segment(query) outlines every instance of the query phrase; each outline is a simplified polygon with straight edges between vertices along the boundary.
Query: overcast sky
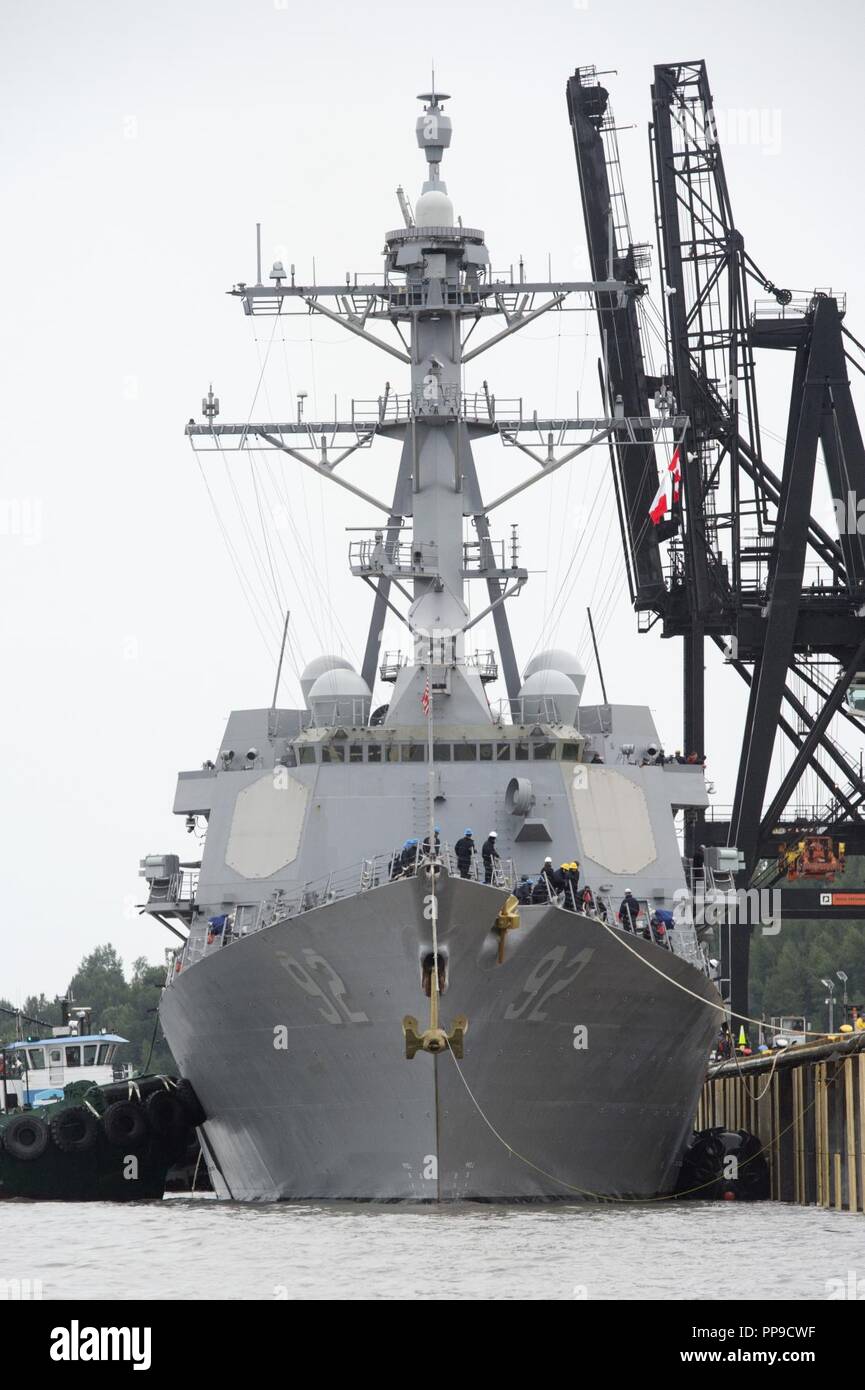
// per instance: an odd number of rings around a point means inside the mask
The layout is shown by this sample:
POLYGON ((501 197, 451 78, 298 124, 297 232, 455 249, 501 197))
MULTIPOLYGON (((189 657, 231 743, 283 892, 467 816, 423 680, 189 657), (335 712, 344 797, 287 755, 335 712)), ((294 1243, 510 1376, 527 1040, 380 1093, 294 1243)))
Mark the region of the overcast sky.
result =
MULTIPOLYGON (((756 260, 779 285, 845 289, 853 332, 863 333, 863 10, 857 0, 646 4, 538 0, 533 4, 298 3, 294 0, 0 0, 3 206, 2 462, 3 892, 0 995, 62 991, 83 952, 111 940, 126 958, 161 959, 168 934, 136 913, 141 855, 193 847, 171 810, 175 773, 215 754, 230 709, 268 704, 274 676, 276 608, 288 602, 298 661, 330 647, 360 657, 371 596, 347 571, 345 526, 373 521, 371 513, 292 463, 256 460, 260 492, 255 499, 248 456, 201 456, 220 522, 182 429, 212 378, 226 421, 291 415, 301 389, 313 418, 400 385, 398 365, 334 327, 302 318, 250 321, 223 291, 255 276, 254 223, 263 222, 264 261, 295 262, 301 280, 342 281, 345 271, 378 272, 383 231, 400 224, 396 184, 417 197, 424 170, 413 127, 433 59, 455 131, 442 174, 464 223, 484 228, 496 270, 525 259, 528 278, 583 276, 588 272, 564 82, 578 64, 610 69, 625 179, 635 237, 654 241, 646 130, 653 63, 706 57, 723 135, 743 112, 757 112, 757 139, 727 141, 724 151, 735 215, 756 260), (259 499, 276 540, 277 595, 269 591, 248 543, 259 499), (249 583, 242 589, 219 522, 249 583)), ((523 563, 536 574, 510 613, 522 663, 542 636, 585 651, 585 605, 598 615, 608 692, 614 701, 650 703, 668 748, 680 746, 680 645, 638 635, 626 596, 606 455, 598 449, 499 513, 497 535, 520 520, 523 563)), ((590 314, 550 315, 477 363, 472 383, 547 414, 597 410, 597 339, 590 314)), ((721 801, 730 801, 745 688, 710 655, 708 767, 721 801)), ((488 494, 525 476, 519 454, 490 441, 477 452, 488 494)), ((384 440, 349 465, 361 486, 388 493, 398 449, 384 440)), ((786 419, 786 362, 763 373, 762 419, 780 437, 786 419)), ((288 670, 282 702, 299 698, 294 671, 288 670)), ((585 699, 600 698, 593 670, 585 699)))

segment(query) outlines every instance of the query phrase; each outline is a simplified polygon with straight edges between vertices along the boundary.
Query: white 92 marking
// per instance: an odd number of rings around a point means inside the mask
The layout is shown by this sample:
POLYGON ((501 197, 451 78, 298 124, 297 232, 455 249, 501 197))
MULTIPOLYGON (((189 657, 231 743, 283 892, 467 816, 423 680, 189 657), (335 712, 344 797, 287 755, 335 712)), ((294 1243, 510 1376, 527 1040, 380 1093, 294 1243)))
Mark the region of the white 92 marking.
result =
POLYGON ((301 952, 307 963, 306 967, 285 952, 280 951, 276 953, 281 965, 304 991, 320 1001, 319 1014, 331 1024, 356 1023, 366 1023, 370 1021, 364 1011, 352 1011, 347 1001, 347 988, 341 977, 325 959, 313 950, 306 948, 301 952), (317 971, 324 975, 330 998, 312 976, 310 971, 317 971))
POLYGON ((593 957, 595 948, 585 947, 569 960, 564 968, 568 970, 576 966, 572 973, 557 979, 544 993, 537 997, 544 986, 557 972, 567 953, 567 947, 560 946, 553 949, 542 958, 530 973, 522 990, 528 996, 521 1004, 511 1003, 505 1011, 505 1019, 519 1019, 533 1003, 532 1011, 528 1015, 529 1021, 543 1021, 548 1017, 543 1007, 551 998, 565 990, 578 976, 593 957))

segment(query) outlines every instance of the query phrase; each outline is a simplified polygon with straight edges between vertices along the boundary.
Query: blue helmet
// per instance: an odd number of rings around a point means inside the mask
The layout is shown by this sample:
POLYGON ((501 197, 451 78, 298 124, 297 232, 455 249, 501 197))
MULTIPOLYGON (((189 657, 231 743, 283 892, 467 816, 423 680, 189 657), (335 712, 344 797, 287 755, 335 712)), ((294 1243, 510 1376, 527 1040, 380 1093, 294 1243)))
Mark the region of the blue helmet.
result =
POLYGON ((473 832, 471 828, 467 828, 464 832, 465 836, 470 836, 474 833, 473 832))

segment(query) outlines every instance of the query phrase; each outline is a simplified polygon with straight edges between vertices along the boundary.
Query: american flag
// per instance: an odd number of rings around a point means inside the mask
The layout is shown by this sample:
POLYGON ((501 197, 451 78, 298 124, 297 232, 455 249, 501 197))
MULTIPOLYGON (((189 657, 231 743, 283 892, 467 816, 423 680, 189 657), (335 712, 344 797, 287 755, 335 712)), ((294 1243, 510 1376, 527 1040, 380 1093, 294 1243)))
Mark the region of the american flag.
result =
POLYGON ((431 696, 429 676, 427 676, 421 700, 422 708, 425 716, 429 717, 431 705, 431 696))
POLYGON ((680 497, 681 477, 681 464, 680 447, 676 446, 668 466, 666 475, 661 483, 650 508, 649 514, 653 524, 658 525, 671 510, 673 504, 678 502, 680 497))

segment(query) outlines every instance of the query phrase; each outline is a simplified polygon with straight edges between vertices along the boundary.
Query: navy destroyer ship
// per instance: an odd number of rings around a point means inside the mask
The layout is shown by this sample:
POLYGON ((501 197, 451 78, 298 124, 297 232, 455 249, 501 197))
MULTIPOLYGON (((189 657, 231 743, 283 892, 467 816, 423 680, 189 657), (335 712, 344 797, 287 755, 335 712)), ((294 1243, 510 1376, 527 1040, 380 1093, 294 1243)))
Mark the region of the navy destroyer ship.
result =
MULTIPOLYGON (((384 270, 376 283, 302 284, 280 263, 231 290, 247 315, 321 315, 399 361, 403 381, 347 420, 222 423, 212 388, 186 434, 196 450, 272 449, 356 496, 358 524, 347 553, 352 573, 372 590, 369 632, 360 670, 339 654, 321 654, 301 675, 304 708, 267 707, 233 712, 210 760, 179 775, 173 811, 204 832, 201 862, 185 865, 178 854, 152 854, 142 861, 149 913, 184 939, 172 958, 159 1013, 172 1053, 205 1108, 202 1144, 217 1195, 230 1199, 534 1200, 648 1197, 672 1191, 721 1015, 704 950, 686 917, 665 932, 662 923, 687 887, 675 816, 708 805, 703 767, 663 758, 650 710, 642 705, 582 704, 585 672, 568 645, 540 651, 520 671, 508 623, 507 602, 527 584, 516 535, 495 538, 496 509, 630 424, 620 416, 549 420, 498 404, 485 382, 468 389, 473 360, 564 302, 633 295, 637 287, 621 281, 537 282, 493 275, 483 232, 457 219, 440 168, 452 134, 443 93, 425 93, 416 131, 428 174, 414 206, 399 192, 404 224, 385 235, 384 270), (533 472, 497 497, 482 496, 472 444, 493 436, 529 455, 533 472), (400 445, 393 496, 376 498, 343 460, 380 440, 400 445), (381 652, 387 616, 397 617, 407 638, 402 654, 381 652), (490 616, 499 652, 478 652, 472 645, 477 622, 490 616), (500 670, 508 696, 496 705, 487 695, 500 670), (469 584, 482 586, 485 604, 470 613, 469 584)), ((638 423, 673 451, 679 422, 664 413, 638 423)))

